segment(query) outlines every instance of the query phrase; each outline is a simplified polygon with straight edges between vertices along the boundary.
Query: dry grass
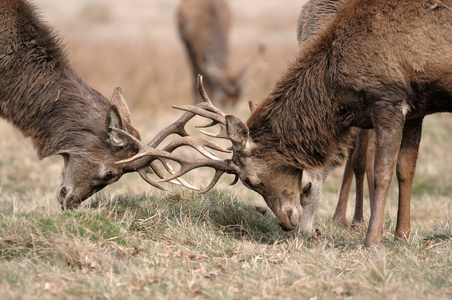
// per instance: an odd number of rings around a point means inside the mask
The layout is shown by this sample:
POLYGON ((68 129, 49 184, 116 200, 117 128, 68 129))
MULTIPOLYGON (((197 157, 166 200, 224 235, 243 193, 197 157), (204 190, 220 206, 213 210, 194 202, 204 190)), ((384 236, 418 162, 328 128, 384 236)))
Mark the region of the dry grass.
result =
POLYGON ((361 248, 364 230, 354 231, 337 226, 322 211, 316 225, 323 233, 320 242, 308 239, 299 232, 284 233, 278 227, 270 213, 262 214, 229 193, 213 192, 204 196, 183 192, 173 193, 163 197, 145 193, 97 196, 89 206, 76 211, 61 213, 30 212, 23 213, 8 209, 2 209, 0 221, 0 270, 4 277, 0 281, 0 297, 36 299, 51 298, 99 298, 112 299, 157 297, 171 299, 183 299, 192 297, 229 299, 248 298, 280 299, 284 298, 339 297, 390 299, 403 298, 418 299, 447 297, 450 290, 451 259, 450 255, 451 235, 450 219, 439 220, 435 225, 417 225, 413 235, 408 242, 393 241, 389 231, 394 229, 394 215, 386 216, 384 245, 381 249, 369 251, 361 248))
MULTIPOLYGON (((412 237, 407 241, 393 241, 397 204, 397 189, 395 183, 391 188, 386 212, 382 248, 369 251, 362 249, 365 229, 355 231, 335 225, 330 221, 338 194, 342 169, 335 170, 326 181, 315 226, 323 233, 319 243, 297 232, 284 233, 278 227, 270 211, 263 215, 254 208, 266 206, 262 199, 239 184, 233 187, 226 186, 230 177, 222 181, 218 190, 202 196, 185 191, 157 192, 130 173, 76 211, 61 213, 54 194, 60 180, 61 159, 56 157, 38 161, 30 142, 8 124, 0 122, 0 269, 0 299, 71 299, 75 298, 118 299, 166 298, 285 299, 365 298, 384 299, 446 299, 452 296, 451 187, 452 156, 444 155, 451 146, 452 122, 449 115, 435 115, 426 119, 412 198, 412 237)), ((181 114, 170 109, 172 103, 184 104, 190 101, 190 80, 184 52, 178 41, 174 23, 175 0, 92 1, 84 0, 58 3, 50 0, 38 0, 44 16, 63 36, 71 62, 86 81, 108 97, 116 86, 121 86, 130 105, 134 123, 146 141, 181 114)), ((233 112, 244 118, 248 115, 246 100, 260 101, 267 94, 287 63, 296 53, 295 23, 302 0, 285 0, 284 6, 275 1, 248 1, 230 0, 235 16, 232 45, 233 67, 239 69, 244 62, 251 65, 243 101, 233 112), (257 50, 260 45, 266 45, 266 52, 260 55, 257 50)), ((191 176, 195 183, 203 183, 208 175, 203 171, 191 176)))

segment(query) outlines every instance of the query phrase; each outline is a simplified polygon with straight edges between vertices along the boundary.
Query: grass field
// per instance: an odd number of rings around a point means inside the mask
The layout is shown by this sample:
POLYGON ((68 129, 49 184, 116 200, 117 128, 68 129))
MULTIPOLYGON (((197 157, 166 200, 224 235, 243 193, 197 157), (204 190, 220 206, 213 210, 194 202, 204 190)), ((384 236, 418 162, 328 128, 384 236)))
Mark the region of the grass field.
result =
MULTIPOLYGON (((395 182, 390 189, 385 218, 382 247, 371 250, 362 249, 366 228, 354 230, 336 225, 331 221, 340 188, 342 168, 333 171, 326 181, 315 225, 322 236, 313 239, 296 230, 288 233, 281 230, 260 196, 240 185, 228 187, 231 177, 224 178, 216 189, 204 195, 170 187, 171 192, 160 192, 147 185, 135 174, 128 174, 86 202, 78 210, 61 212, 54 193, 60 184, 61 157, 52 157, 39 161, 29 141, 10 125, 0 120, 0 262, 0 299, 332 299, 452 299, 452 293, 452 157, 449 150, 452 146, 452 119, 448 114, 426 117, 412 199, 412 237, 407 241, 393 241, 397 204, 397 188, 395 182)), ((121 86, 131 109, 132 121, 141 133, 144 141, 148 141, 160 130, 175 120, 181 113, 171 110, 171 104, 185 104, 191 101, 188 65, 175 28, 174 10, 177 0, 131 0, 66 1, 38 0, 42 14, 62 35, 70 60, 85 80, 109 98, 116 86, 121 86)), ((285 0, 283 7, 279 1, 230 0, 235 18, 231 47, 233 68, 239 69, 244 63, 250 66, 242 103, 231 112, 244 118, 248 115, 247 100, 260 101, 268 93, 285 66, 296 54, 295 26, 299 9, 304 1, 285 0)), ((194 183, 204 185, 210 173, 199 171, 188 178, 194 183)), ((365 203, 365 219, 369 217, 367 197, 365 203)))

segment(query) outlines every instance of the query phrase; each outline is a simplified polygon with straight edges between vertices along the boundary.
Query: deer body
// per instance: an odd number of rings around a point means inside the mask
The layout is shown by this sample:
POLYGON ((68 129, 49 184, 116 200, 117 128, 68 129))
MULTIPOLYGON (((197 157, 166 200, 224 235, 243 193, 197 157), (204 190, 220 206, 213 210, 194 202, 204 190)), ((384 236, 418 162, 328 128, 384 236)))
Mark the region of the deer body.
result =
MULTIPOLYGON (((298 225, 303 213, 300 197, 303 193, 301 178, 303 170, 310 170, 317 173, 326 172, 342 160, 351 127, 374 128, 376 136, 375 169, 375 191, 365 246, 380 245, 384 209, 388 189, 397 161, 399 181, 410 181, 415 168, 403 168, 417 156, 423 116, 438 112, 450 112, 452 108, 452 12, 446 7, 436 2, 422 1, 353 0, 345 4, 330 21, 328 27, 302 47, 298 56, 279 81, 271 94, 253 112, 245 124, 233 116, 226 116, 228 132, 233 144, 234 153, 233 160, 240 167, 239 177, 245 185, 261 194, 277 217, 282 227, 289 230, 298 225)), ((405 189, 399 193, 410 193, 405 189)))
POLYGON ((111 131, 112 127, 123 129, 138 137, 138 133, 131 125, 127 106, 121 95, 120 90, 116 90, 112 102, 84 83, 71 66, 55 34, 38 18, 34 7, 22 0, 5 0, 0 5, 0 116, 19 128, 25 136, 30 137, 41 159, 51 155, 63 155, 65 162, 63 173, 63 180, 56 196, 64 208, 75 207, 92 194, 118 179, 125 172, 132 171, 131 168, 115 165, 114 162, 132 155, 136 148, 111 131))
POLYGON ((231 15, 227 1, 223 0, 182 0, 178 8, 177 16, 179 33, 186 49, 190 60, 193 77, 193 95, 194 103, 197 96, 196 79, 199 73, 204 76, 207 91, 212 94, 215 100, 222 106, 229 105, 233 105, 238 101, 241 91, 241 81, 242 73, 232 74, 228 65, 228 57, 229 53, 228 42, 231 19, 231 15))

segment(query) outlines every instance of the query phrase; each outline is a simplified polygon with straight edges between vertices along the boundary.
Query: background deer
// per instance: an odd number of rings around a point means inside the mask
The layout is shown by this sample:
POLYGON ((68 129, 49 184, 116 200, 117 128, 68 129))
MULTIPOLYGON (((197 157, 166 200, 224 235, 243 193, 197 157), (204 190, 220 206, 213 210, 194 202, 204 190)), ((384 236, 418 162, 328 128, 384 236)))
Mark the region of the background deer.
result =
POLYGON ((196 85, 196 79, 198 74, 202 74, 205 79, 206 90, 210 93, 220 106, 224 106, 228 105, 232 106, 236 104, 241 94, 242 84, 244 69, 237 74, 233 74, 229 67, 228 60, 229 50, 228 41, 231 22, 231 13, 227 1, 223 0, 182 0, 178 8, 177 18, 179 33, 182 41, 185 47, 190 61, 193 78, 193 100, 196 104, 198 95, 196 85))
MULTIPOLYGON (((423 119, 426 115, 439 112, 450 112, 452 108, 452 60, 452 13, 449 2, 401 0, 396 3, 386 0, 352 0, 338 10, 328 27, 314 39, 301 48, 297 57, 269 95, 252 113, 246 123, 231 115, 218 114, 220 123, 224 124, 226 134, 232 143, 233 157, 218 168, 223 172, 235 173, 246 186, 262 195, 284 229, 291 230, 300 224, 303 213, 303 194, 310 192, 302 184, 303 170, 311 170, 315 173, 327 172, 343 160, 349 143, 350 129, 356 127, 375 130, 376 142, 374 173, 375 191, 365 243, 366 247, 380 245, 385 205, 389 186, 396 166, 399 183, 399 193, 409 195, 417 158, 423 119)), ((399 220, 409 220, 408 205, 399 202, 399 220)), ((186 107, 185 109, 208 117, 213 112, 186 107)), ((409 225, 401 227, 397 235, 408 233, 409 225)), ((167 180, 185 173, 190 168, 184 168, 167 180)))
POLYGON ((75 208, 84 200, 107 185, 117 181, 124 173, 136 170, 132 165, 115 164, 116 161, 129 157, 137 151, 136 146, 120 136, 114 129, 122 129, 139 139, 139 133, 131 126, 129 109, 118 88, 114 91, 112 101, 108 100, 84 82, 71 66, 55 34, 39 18, 34 7, 24 0, 8 0, 0 2, 0 116, 20 129, 25 136, 31 138, 40 159, 53 155, 61 155, 64 159, 63 178, 57 193, 57 197, 63 208, 75 208))

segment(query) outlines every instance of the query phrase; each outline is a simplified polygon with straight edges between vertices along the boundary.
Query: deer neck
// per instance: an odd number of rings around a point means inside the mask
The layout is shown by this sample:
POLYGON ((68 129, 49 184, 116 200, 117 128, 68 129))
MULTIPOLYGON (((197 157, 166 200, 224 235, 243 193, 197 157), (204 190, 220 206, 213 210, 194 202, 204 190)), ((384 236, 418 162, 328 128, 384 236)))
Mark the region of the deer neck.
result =
POLYGON ((61 152, 65 150, 87 144, 87 139, 101 135, 104 130, 109 101, 85 84, 72 68, 67 59, 58 38, 46 24, 42 23, 27 3, 18 1, 17 5, 1 4, 4 11, 0 23, 0 116, 20 129, 25 136, 31 137, 40 158, 61 152))
POLYGON ((109 105, 109 101, 85 84, 66 61, 46 74, 32 71, 26 74, 12 76, 11 85, 1 85, 0 98, 0 116, 21 130, 25 137, 30 137, 40 158, 75 149, 83 149, 89 140, 104 135, 106 140, 105 121, 109 105))
POLYGON ((329 169, 341 163, 347 152, 349 126, 342 121, 339 107, 334 99, 335 91, 328 75, 329 71, 327 62, 320 60, 315 64, 307 60, 297 60, 291 66, 288 71, 277 84, 273 91, 266 99, 253 113, 247 122, 250 132, 250 136, 262 149, 290 166, 300 169, 315 169, 320 168, 329 169))

